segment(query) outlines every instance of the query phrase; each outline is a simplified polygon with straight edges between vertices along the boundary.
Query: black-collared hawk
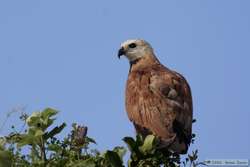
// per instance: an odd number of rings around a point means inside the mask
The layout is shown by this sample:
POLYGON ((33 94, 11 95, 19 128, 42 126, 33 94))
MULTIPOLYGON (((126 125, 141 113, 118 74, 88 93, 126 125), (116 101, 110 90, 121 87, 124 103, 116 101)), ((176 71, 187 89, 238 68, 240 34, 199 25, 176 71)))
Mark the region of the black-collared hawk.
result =
POLYGON ((144 40, 138 39, 133 40, 128 40, 121 44, 121 47, 118 54, 119 57, 123 55, 127 57, 130 63, 130 67, 126 87, 126 110, 129 118, 133 123, 137 133, 138 133, 145 137, 150 134, 155 135, 160 141, 160 147, 165 148, 179 154, 185 154, 191 141, 193 112, 191 90, 186 80, 183 76, 161 64, 154 53, 153 49, 149 43, 144 40))

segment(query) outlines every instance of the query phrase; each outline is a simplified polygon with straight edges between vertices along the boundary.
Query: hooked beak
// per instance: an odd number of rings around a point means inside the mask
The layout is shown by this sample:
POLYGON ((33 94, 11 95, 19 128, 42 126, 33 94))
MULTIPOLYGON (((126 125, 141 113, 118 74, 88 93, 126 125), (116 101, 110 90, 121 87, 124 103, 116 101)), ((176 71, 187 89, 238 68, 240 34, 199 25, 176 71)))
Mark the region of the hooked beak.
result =
POLYGON ((120 59, 121 56, 125 54, 125 49, 122 47, 121 47, 118 52, 118 58, 120 59))

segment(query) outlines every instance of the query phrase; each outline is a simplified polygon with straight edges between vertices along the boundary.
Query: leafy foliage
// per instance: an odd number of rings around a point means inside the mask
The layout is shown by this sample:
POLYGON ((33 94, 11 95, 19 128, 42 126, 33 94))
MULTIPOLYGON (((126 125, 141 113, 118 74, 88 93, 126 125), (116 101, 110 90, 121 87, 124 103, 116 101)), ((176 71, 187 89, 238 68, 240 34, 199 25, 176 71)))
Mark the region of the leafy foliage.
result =
MULTIPOLYGON (((88 127, 75 124, 72 125, 72 131, 67 136, 62 139, 57 138, 56 135, 62 132, 62 130, 66 127, 66 123, 62 123, 61 125, 52 127, 55 121, 55 117, 58 112, 57 110, 51 108, 47 108, 40 112, 35 112, 28 116, 27 114, 23 114, 20 118, 26 125, 27 129, 23 132, 17 132, 14 126, 12 127, 14 131, 8 135, 0 138, 0 167, 24 167, 28 166, 35 167, 59 167, 63 166, 70 167, 124 167, 124 156, 126 153, 127 149, 123 147, 116 147, 112 150, 108 150, 102 153, 97 150, 90 149, 90 144, 96 144, 96 141, 88 136, 87 135, 88 127), (28 154, 23 150, 29 150, 28 154)), ((127 163, 127 166, 132 167, 158 167, 162 166, 169 167, 185 166, 189 165, 194 167, 203 164, 197 161, 198 155, 198 151, 194 151, 192 155, 189 155, 182 163, 179 155, 170 152, 166 150, 157 149, 157 140, 154 135, 149 135, 144 139, 138 134, 135 139, 131 137, 126 137, 122 139, 127 145, 130 154, 130 158, 127 163)))
POLYGON ((154 135, 148 135, 144 140, 139 134, 134 141, 134 139, 130 137, 125 137, 123 140, 127 143, 129 150, 130 148, 131 156, 127 166, 132 167, 137 166, 135 167, 155 166, 157 167, 163 165, 167 167, 169 166, 172 167, 179 166, 180 164, 180 156, 167 150, 157 148, 157 141, 154 135))

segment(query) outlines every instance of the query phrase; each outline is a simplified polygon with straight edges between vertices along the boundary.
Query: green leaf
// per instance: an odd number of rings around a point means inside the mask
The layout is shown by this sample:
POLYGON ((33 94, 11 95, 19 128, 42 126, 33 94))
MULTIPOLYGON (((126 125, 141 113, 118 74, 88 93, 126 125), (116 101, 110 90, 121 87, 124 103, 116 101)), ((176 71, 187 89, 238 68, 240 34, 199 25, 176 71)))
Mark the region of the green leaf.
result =
POLYGON ((32 116, 29 116, 26 120, 26 121, 29 127, 30 126, 37 126, 38 123, 41 123, 41 113, 39 112, 34 112, 30 115, 32 116))
POLYGON ((113 151, 117 153, 119 156, 121 160, 122 160, 124 156, 126 153, 126 149, 123 147, 118 147, 118 146, 114 148, 113 151))
POLYGON ((92 138, 86 136, 85 139, 86 142, 91 143, 97 144, 95 140, 92 138))
POLYGON ((90 158, 86 160, 81 160, 72 162, 72 164, 66 166, 75 167, 97 167, 97 165, 96 165, 94 160, 90 158))
POLYGON ((144 141, 144 139, 142 135, 138 134, 136 136, 136 144, 138 145, 142 145, 144 141))
POLYGON ((45 141, 46 140, 49 138, 53 137, 57 134, 61 132, 66 126, 66 123, 65 123, 61 124, 61 125, 54 128, 49 132, 46 132, 43 137, 44 137, 45 141))
POLYGON ((0 167, 8 167, 12 166, 12 157, 11 152, 7 151, 0 151, 0 167))
POLYGON ((37 130, 37 128, 35 127, 30 127, 28 130, 28 135, 33 135, 34 137, 37 130))
POLYGON ((44 133, 41 129, 37 129, 39 130, 36 130, 35 135, 35 137, 41 137, 44 133))
POLYGON ((132 163, 133 163, 132 159, 129 159, 128 162, 128 167, 132 167, 132 163))
POLYGON ((107 151, 105 154, 105 159, 109 162, 112 167, 123 167, 122 163, 123 165, 123 163, 120 158, 118 154, 116 152, 112 151, 107 151))
POLYGON ((0 150, 4 150, 6 143, 6 139, 4 137, 0 137, 0 150))
POLYGON ((26 145, 35 143, 36 142, 36 138, 32 135, 26 134, 24 134, 20 136, 21 138, 19 142, 17 143, 17 147, 22 147, 26 145))
POLYGON ((56 144, 49 144, 48 146, 48 150, 56 152, 58 152, 62 150, 61 146, 60 146, 56 144))
POLYGON ((123 140, 127 145, 130 151, 132 152, 136 151, 137 147, 136 142, 132 137, 124 137, 123 140))
POLYGON ((41 112, 41 117, 43 125, 43 129, 45 130, 46 129, 52 124, 53 124, 53 123, 55 119, 54 118, 50 118, 53 116, 57 114, 59 112, 56 110, 51 108, 47 108, 41 112))
POLYGON ((153 135, 148 135, 145 139, 143 145, 139 147, 140 151, 144 154, 151 153, 153 150, 154 152, 154 146, 155 136, 153 135))
POLYGON ((42 117, 45 118, 49 118, 57 114, 59 112, 56 110, 51 108, 48 108, 44 109, 41 113, 42 117))

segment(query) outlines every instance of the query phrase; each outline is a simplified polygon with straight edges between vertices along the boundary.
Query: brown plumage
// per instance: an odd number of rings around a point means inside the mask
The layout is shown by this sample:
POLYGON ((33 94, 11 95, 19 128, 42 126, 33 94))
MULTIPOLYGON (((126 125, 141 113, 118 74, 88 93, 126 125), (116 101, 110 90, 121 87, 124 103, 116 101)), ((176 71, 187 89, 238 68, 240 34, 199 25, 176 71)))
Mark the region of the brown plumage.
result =
POLYGON ((145 136, 149 134, 153 134, 159 138, 161 142, 160 147, 163 148, 167 148, 177 153, 183 154, 187 152, 188 147, 190 143, 192 131, 192 100, 190 88, 185 78, 176 72, 164 67, 155 56, 152 48, 145 40, 128 40, 122 44, 122 48, 119 52, 119 55, 124 55, 130 60, 130 68, 126 88, 126 108, 129 119, 133 122, 137 132, 145 136))

